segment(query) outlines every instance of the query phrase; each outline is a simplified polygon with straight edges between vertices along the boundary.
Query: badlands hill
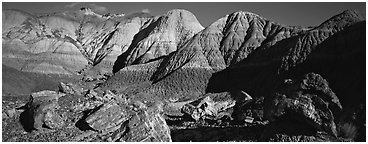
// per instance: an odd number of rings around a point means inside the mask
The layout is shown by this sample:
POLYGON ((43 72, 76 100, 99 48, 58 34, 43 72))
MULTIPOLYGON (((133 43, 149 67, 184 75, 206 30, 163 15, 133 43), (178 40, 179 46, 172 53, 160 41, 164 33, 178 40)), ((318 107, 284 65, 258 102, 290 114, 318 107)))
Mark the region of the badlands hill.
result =
MULTIPOLYGON (((192 12, 180 9, 176 9, 159 16, 152 16, 146 13, 98 15, 86 7, 80 10, 38 15, 31 14, 18 10, 3 10, 2 29, 3 95, 6 100, 13 96, 26 95, 42 90, 55 90, 60 92, 45 91, 31 94, 33 98, 24 106, 34 119, 34 124, 21 124, 31 128, 26 130, 41 129, 44 124, 50 129, 59 129, 56 134, 49 133, 51 139, 58 138, 59 133, 78 133, 76 141, 128 141, 158 140, 163 141, 245 141, 342 141, 347 139, 361 141, 365 139, 365 45, 365 21, 356 11, 348 10, 336 15, 314 27, 288 26, 274 22, 251 12, 239 11, 224 16, 207 27, 203 27, 192 12), (32 113, 38 106, 44 104, 45 94, 63 108, 54 112, 50 119, 39 117, 47 117, 42 113, 32 113), (148 136, 135 137, 141 131, 146 130, 151 125, 148 136), (76 125, 65 129, 57 127, 66 123, 76 125), (62 118, 55 113, 64 110, 67 116, 62 118), (255 134, 236 137, 242 132, 255 134), (120 125, 133 131, 120 130, 120 125), (130 114, 124 115, 119 112, 124 111, 130 114), (218 132, 229 134, 219 136, 218 132)), ((11 131, 7 125, 10 132, 5 135, 8 141, 18 137, 29 138, 39 137, 34 134, 19 137, 17 129, 11 131)), ((15 115, 7 112, 8 122, 15 115)))
MULTIPOLYGON (((239 11, 228 15, 220 19, 198 33, 177 48, 178 49, 167 56, 141 64, 137 63, 130 66, 126 66, 109 79, 104 85, 108 87, 110 86, 119 90, 129 89, 131 85, 140 85, 139 89, 144 88, 138 93, 145 93, 149 95, 172 96, 174 95, 180 98, 195 97, 208 92, 219 92, 235 90, 244 90, 255 96, 264 96, 262 88, 269 89, 276 85, 277 80, 309 72, 320 72, 328 77, 334 75, 343 75, 342 73, 351 75, 347 69, 337 71, 327 70, 323 67, 327 65, 337 65, 338 60, 343 63, 348 62, 339 57, 350 57, 355 59, 360 62, 352 62, 352 64, 344 64, 344 66, 362 69, 364 56, 359 51, 364 51, 364 31, 360 31, 365 23, 354 11, 345 11, 324 22, 319 27, 309 28, 291 27, 275 23, 252 13, 239 11), (352 37, 344 37, 347 35, 356 35, 352 37), (334 40, 332 39, 344 39, 342 40, 334 40), (147 88, 147 92, 143 91, 147 88)), ((333 79, 343 79, 337 76, 333 79)), ((131 47, 132 50, 137 48, 131 47)))

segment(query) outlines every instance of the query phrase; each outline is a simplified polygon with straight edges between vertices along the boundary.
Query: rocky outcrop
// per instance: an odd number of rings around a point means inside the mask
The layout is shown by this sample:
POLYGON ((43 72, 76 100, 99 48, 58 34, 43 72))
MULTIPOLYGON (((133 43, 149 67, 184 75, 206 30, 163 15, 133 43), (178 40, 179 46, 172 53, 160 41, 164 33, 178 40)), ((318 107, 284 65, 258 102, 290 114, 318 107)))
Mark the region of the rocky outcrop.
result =
POLYGON ((88 116, 85 121, 92 129, 104 134, 108 141, 116 141, 139 142, 171 142, 170 130, 161 114, 163 109, 158 105, 154 105, 150 107, 146 107, 143 103, 138 102, 134 102, 129 104, 125 102, 126 103, 106 103, 99 107, 90 114, 88 116))
POLYGON ((126 134, 123 139, 126 141, 135 142, 135 141, 148 142, 169 142, 173 141, 171 139, 170 130, 164 119, 161 114, 162 114, 162 108, 155 106, 147 109, 145 108, 138 110, 136 114, 129 121, 125 127, 130 130, 126 134))
MULTIPOLYGON (((290 123, 296 122, 303 123, 311 128, 303 130, 309 130, 322 131, 326 132, 331 135, 337 136, 336 126, 335 121, 334 115, 336 115, 340 112, 342 108, 340 103, 337 97, 328 86, 328 82, 319 75, 312 73, 307 73, 304 77, 297 80, 287 80, 285 86, 282 87, 280 91, 276 92, 274 96, 268 97, 266 98, 267 102, 266 104, 265 115, 271 122, 278 121, 287 121, 290 123)), ((289 128, 285 128, 284 130, 290 129, 289 128)), ((288 127, 286 124, 285 127, 288 127)))
POLYGON ((60 82, 59 88, 59 92, 66 93, 64 94, 69 94, 82 95, 84 91, 82 87, 79 86, 72 83, 66 83, 60 82))
POLYGON ((22 114, 23 116, 20 121, 23 122, 24 127, 28 130, 30 131, 34 129, 38 130, 42 130, 44 128, 55 129, 59 129, 63 127, 65 123, 63 117, 57 111, 57 110, 60 106, 58 104, 58 99, 66 94, 58 93, 53 91, 49 91, 45 90, 47 91, 42 91, 35 93, 31 94, 30 100, 25 106, 26 110, 22 114))
POLYGON ((232 120, 233 118, 231 117, 233 109, 231 108, 235 106, 236 101, 231 98, 229 93, 225 93, 223 94, 208 94, 204 96, 204 98, 198 100, 191 103, 187 104, 182 107, 182 112, 187 115, 188 115, 193 119, 197 121, 199 120, 203 120, 207 119, 212 120, 219 120, 223 118, 224 119, 228 118, 228 119, 232 120))
POLYGON ((181 112, 184 113, 184 117, 188 117, 195 121, 220 121, 227 122, 235 120, 233 117, 234 115, 237 121, 243 121, 247 118, 240 117, 237 115, 241 115, 241 109, 250 102, 252 101, 252 97, 246 93, 242 91, 238 91, 236 92, 211 93, 206 94, 201 98, 192 102, 186 104, 181 107, 181 112))
POLYGON ((86 121, 92 129, 99 131, 104 131, 109 130, 112 128, 120 127, 121 124, 125 121, 129 119, 129 116, 127 112, 123 109, 121 109, 119 105, 115 104, 105 104, 95 112, 90 115, 86 118, 86 121))

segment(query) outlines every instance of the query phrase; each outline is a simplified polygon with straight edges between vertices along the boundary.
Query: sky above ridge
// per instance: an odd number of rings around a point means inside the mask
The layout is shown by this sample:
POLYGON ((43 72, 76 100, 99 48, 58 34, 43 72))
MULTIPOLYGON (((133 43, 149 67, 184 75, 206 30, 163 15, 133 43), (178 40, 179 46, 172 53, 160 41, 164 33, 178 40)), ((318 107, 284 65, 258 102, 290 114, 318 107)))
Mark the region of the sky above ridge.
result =
POLYGON ((365 18, 366 16, 366 4, 363 2, 323 2, 325 3, 317 2, 89 2, 85 3, 81 2, 74 3, 70 2, 65 3, 61 2, 2 2, 2 9, 17 9, 32 13, 47 13, 71 10, 77 10, 83 7, 89 7, 94 11, 101 14, 106 13, 116 13, 118 14, 123 13, 127 14, 137 12, 147 12, 155 16, 164 14, 173 9, 186 9, 194 14, 203 26, 207 26, 226 15, 238 11, 246 11, 251 12, 278 23, 291 26, 317 26, 327 19, 348 9, 354 9, 365 18))

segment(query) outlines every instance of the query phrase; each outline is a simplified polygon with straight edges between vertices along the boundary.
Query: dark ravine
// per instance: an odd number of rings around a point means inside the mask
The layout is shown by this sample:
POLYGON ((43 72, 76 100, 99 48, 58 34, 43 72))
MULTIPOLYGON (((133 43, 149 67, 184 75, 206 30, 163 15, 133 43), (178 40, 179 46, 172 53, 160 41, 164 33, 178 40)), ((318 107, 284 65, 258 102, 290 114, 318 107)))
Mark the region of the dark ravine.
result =
POLYGON ((207 27, 203 27, 192 12, 180 9, 171 10, 160 16, 152 16, 146 13, 99 15, 87 7, 77 11, 59 12, 50 14, 36 15, 16 10, 3 10, 3 87, 2 91, 3 141, 127 141, 131 142, 212 141, 366 141, 365 133, 366 109, 365 82, 366 22, 356 11, 348 10, 336 15, 314 27, 287 26, 273 22, 254 13, 239 11, 224 16, 207 27))

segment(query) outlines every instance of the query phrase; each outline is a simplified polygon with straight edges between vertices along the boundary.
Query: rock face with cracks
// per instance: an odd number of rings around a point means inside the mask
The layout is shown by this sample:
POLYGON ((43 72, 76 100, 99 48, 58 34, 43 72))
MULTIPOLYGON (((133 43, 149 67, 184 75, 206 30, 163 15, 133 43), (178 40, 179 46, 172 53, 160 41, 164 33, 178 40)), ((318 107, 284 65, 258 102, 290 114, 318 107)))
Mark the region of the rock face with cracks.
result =
POLYGON ((77 85, 75 85, 71 83, 66 83, 60 82, 59 88, 59 92, 65 93, 67 94, 71 94, 82 95, 83 91, 84 93, 83 89, 84 88, 82 88, 77 85))
POLYGON ((104 133, 113 133, 107 136, 109 141, 116 141, 139 142, 171 142, 170 130, 165 121, 162 115, 162 108, 158 105, 154 105, 150 107, 146 107, 146 105, 140 102, 129 102, 125 101, 121 103, 112 102, 103 104, 104 105, 100 106, 90 114, 88 116, 85 120, 89 127, 99 132, 104 133))
POLYGON ((39 130, 44 129, 42 128, 56 129, 64 127, 64 123, 63 119, 57 111, 57 110, 60 106, 58 104, 58 99, 63 96, 65 95, 65 94, 54 92, 56 91, 39 91, 41 92, 34 93, 31 95, 30 100, 27 104, 26 110, 24 113, 29 116, 28 119, 24 117, 24 120, 29 121, 31 126, 24 126, 32 128, 28 130, 30 130, 34 129, 39 130))
POLYGON ((241 107, 247 103, 252 99, 249 95, 242 91, 237 92, 239 93, 231 93, 227 92, 221 93, 210 93, 205 95, 201 98, 197 100, 190 103, 184 105, 181 109, 185 116, 186 115, 190 117, 194 120, 196 121, 203 120, 219 120, 223 119, 234 120, 232 116, 233 114, 239 112, 237 111, 234 112, 234 108, 239 107, 241 107))
MULTIPOLYGON (((316 131, 323 131, 334 136, 337 136, 336 125, 334 121, 335 120, 334 116, 340 112, 342 108, 340 103, 336 95, 332 91, 329 87, 327 81, 317 74, 312 73, 308 73, 298 80, 292 81, 289 80, 282 89, 273 96, 268 98, 268 105, 265 110, 266 116, 269 120, 274 121, 282 120, 285 121, 291 120, 298 121, 307 125, 316 131)), ((291 123, 294 121, 290 121, 291 123)))

